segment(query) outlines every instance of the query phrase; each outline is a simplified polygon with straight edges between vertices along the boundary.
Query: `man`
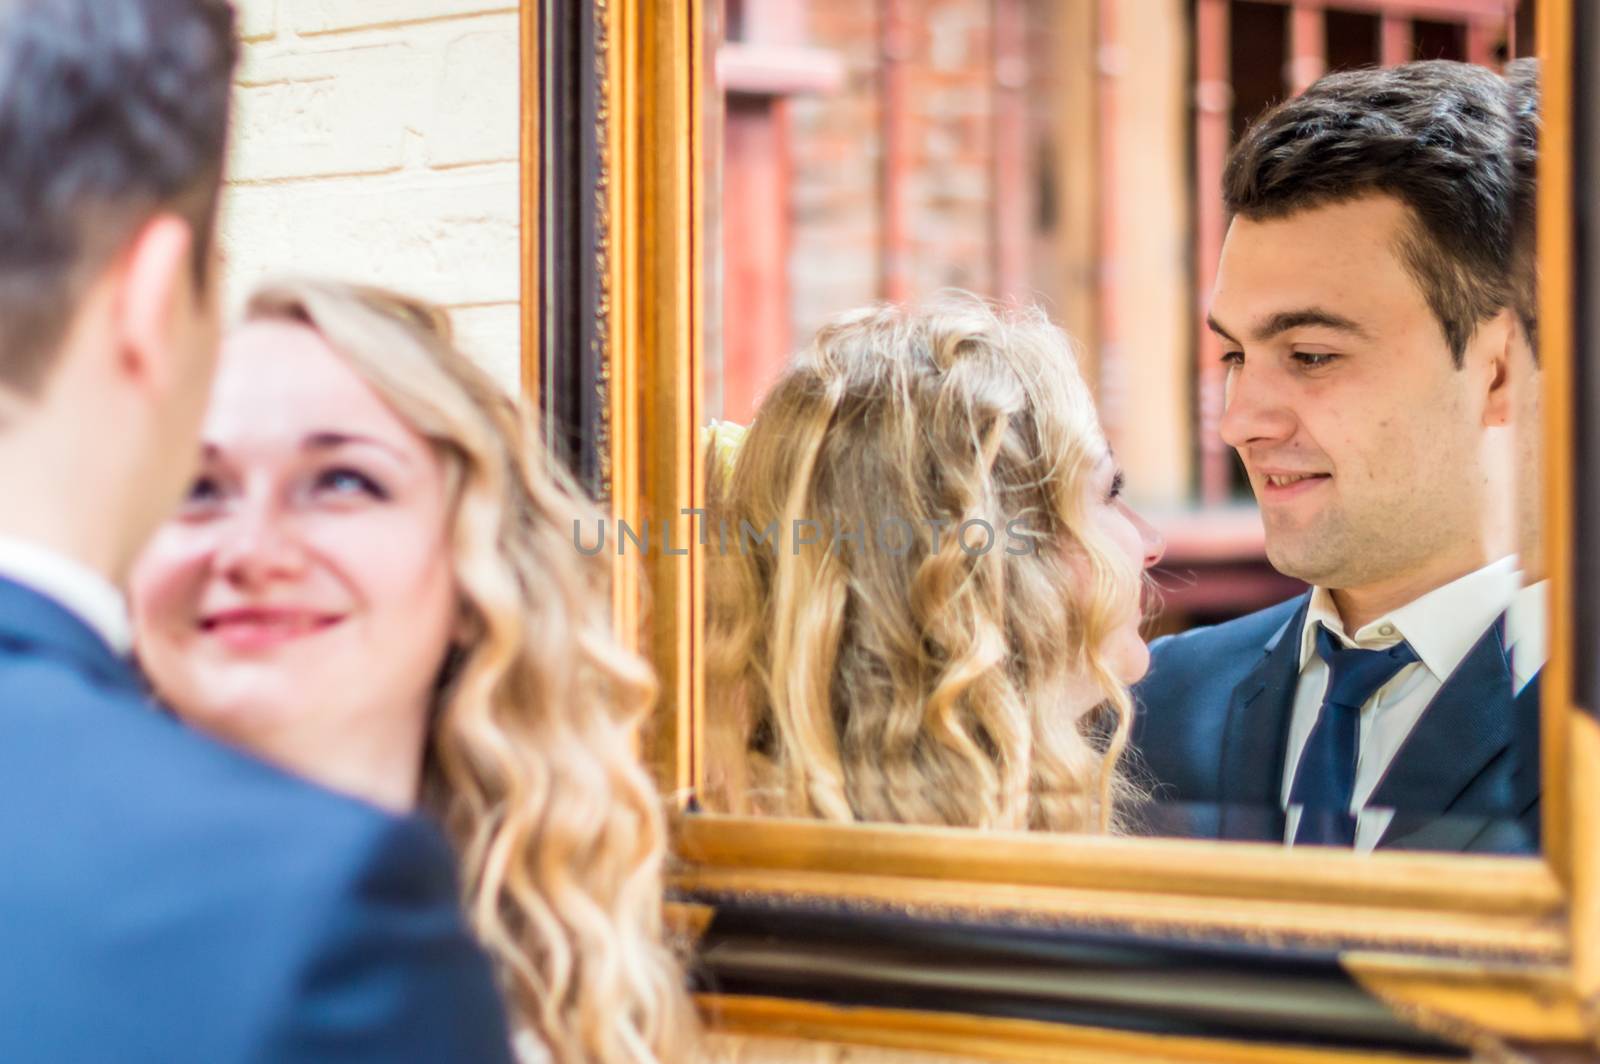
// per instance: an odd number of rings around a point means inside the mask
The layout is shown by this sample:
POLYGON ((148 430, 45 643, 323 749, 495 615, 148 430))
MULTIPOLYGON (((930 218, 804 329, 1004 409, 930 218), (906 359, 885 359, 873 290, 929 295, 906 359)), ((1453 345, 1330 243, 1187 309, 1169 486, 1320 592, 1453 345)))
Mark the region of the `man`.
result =
POLYGON ((128 625, 116 586, 142 542, 179 498, 192 472, 215 351, 218 289, 212 237, 235 52, 232 11, 220 0, 15 0, 0 6, 0 487, 0 991, 0 1058, 9 1064, 86 1062, 226 1064, 239 1061, 506 1062, 505 1025, 485 963, 462 927, 448 852, 431 828, 316 789, 189 732, 145 700, 129 661, 128 625))
POLYGON ((1231 153, 1223 181, 1230 222, 1207 321, 1221 341, 1229 375, 1221 435, 1238 451, 1260 505, 1270 562, 1314 586, 1311 593, 1263 612, 1156 643, 1151 671, 1139 690, 1135 743, 1153 777, 1158 825, 1180 810, 1189 833, 1335 846, 1527 851, 1537 848, 1537 686, 1530 682, 1542 661, 1537 609, 1506 614, 1519 590, 1518 457, 1532 403, 1532 145, 1508 82, 1486 69, 1443 61, 1329 75, 1256 122, 1231 153))

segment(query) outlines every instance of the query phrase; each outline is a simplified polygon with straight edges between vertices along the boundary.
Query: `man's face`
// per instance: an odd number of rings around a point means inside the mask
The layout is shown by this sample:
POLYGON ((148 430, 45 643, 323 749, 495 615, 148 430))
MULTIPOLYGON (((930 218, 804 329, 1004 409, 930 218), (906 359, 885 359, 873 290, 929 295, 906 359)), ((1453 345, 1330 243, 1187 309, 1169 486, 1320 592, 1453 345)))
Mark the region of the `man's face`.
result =
POLYGON ((158 422, 153 459, 157 467, 149 472, 149 512, 143 515, 136 544, 166 518, 189 485, 199 456, 198 440, 216 366, 222 316, 220 295, 221 283, 219 258, 213 249, 205 286, 197 286, 187 260, 178 267, 182 273, 172 281, 176 292, 168 325, 167 342, 171 345, 172 387, 163 398, 162 414, 158 422))
POLYGON ((1493 375, 1494 330, 1480 329, 1469 345, 1464 368, 1457 369, 1442 328, 1396 250, 1410 220, 1408 208, 1389 196, 1374 195, 1260 222, 1236 218, 1224 243, 1209 320, 1221 340, 1229 373, 1221 435, 1242 457, 1263 515, 1268 558, 1279 571, 1333 589, 1358 588, 1434 574, 1448 578, 1471 569, 1474 548, 1481 550, 1488 507, 1505 504, 1484 462, 1485 406, 1493 375))

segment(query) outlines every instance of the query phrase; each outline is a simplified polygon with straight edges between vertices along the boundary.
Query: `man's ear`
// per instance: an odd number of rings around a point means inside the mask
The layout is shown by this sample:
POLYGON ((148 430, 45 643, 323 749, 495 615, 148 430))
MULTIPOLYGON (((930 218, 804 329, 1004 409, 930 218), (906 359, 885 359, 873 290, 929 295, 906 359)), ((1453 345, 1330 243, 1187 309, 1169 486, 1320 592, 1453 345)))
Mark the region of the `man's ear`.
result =
POLYGON ((1487 384, 1483 421, 1484 427, 1503 427, 1510 424, 1514 415, 1514 399, 1511 375, 1516 372, 1514 358, 1519 341, 1520 331, 1514 312, 1509 308, 1503 308, 1497 316, 1480 328, 1484 343, 1487 364, 1484 368, 1487 384))
POLYGON ((178 349, 174 341, 180 315, 193 299, 192 248, 195 234, 188 223, 172 213, 161 213, 150 219, 135 234, 123 259, 122 281, 115 311, 119 340, 119 366, 137 381, 160 392, 169 391, 175 379, 188 368, 177 364, 178 349))

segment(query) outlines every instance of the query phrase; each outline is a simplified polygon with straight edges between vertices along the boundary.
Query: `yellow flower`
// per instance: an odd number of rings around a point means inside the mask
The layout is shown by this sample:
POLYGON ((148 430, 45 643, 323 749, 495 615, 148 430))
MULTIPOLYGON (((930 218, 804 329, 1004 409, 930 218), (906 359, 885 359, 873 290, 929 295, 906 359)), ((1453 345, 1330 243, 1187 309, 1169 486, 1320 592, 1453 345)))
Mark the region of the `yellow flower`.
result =
POLYGON ((723 477, 731 476, 735 463, 738 451, 747 431, 747 427, 733 422, 713 419, 703 429, 703 437, 708 455, 717 463, 716 467, 723 477))

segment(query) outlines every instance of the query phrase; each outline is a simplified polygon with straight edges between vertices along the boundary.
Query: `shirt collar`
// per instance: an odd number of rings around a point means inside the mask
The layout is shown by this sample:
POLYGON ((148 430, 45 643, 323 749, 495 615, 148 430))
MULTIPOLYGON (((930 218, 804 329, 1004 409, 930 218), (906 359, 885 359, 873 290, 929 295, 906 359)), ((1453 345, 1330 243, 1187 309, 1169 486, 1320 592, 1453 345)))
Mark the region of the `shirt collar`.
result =
POLYGON ((131 626, 123 596, 109 580, 89 567, 54 550, 26 540, 0 536, 0 575, 53 599, 94 630, 117 655, 126 656, 133 646, 131 626))
POLYGON ((1512 554, 1431 591, 1361 627, 1353 636, 1346 633, 1329 589, 1318 587, 1313 590, 1301 635, 1300 664, 1302 671, 1315 654, 1316 624, 1324 624, 1343 644, 1371 649, 1390 646, 1404 639, 1434 676, 1442 683, 1456 668, 1488 628, 1511 604, 1519 589, 1518 559, 1512 554))
POLYGON ((1518 589, 1507 610, 1507 650, 1512 663, 1516 691, 1520 691, 1547 663, 1548 655, 1547 621, 1549 580, 1542 580, 1518 589))

